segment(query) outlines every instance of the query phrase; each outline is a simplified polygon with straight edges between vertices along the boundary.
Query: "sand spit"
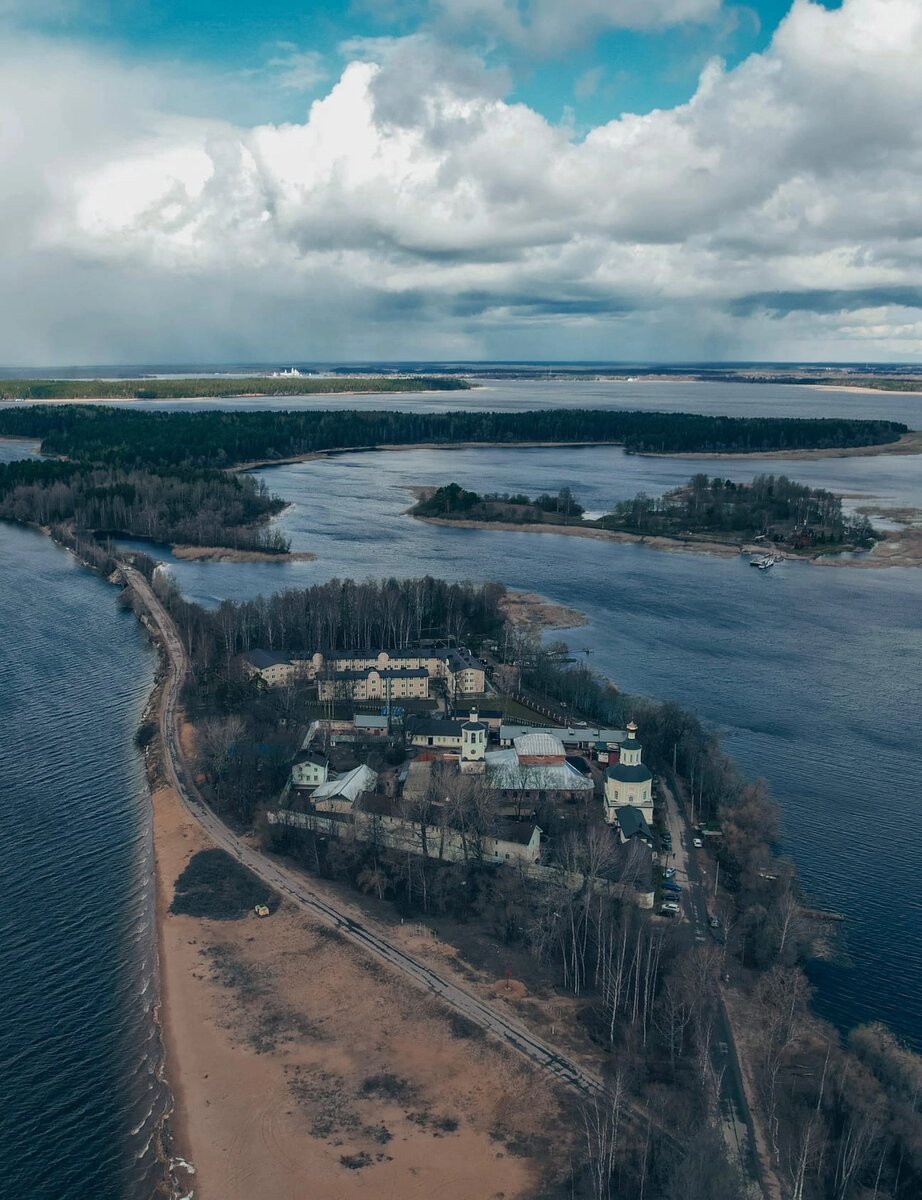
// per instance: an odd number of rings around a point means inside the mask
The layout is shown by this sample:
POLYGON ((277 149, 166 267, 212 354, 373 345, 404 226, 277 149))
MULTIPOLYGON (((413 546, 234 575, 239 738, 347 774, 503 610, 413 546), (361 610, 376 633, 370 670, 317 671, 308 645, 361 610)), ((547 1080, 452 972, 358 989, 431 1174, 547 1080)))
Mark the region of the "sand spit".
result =
POLYGON ((782 555, 787 563, 798 562, 823 566, 867 568, 879 568, 891 566, 922 567, 922 530, 908 529, 889 536, 867 553, 804 556, 787 554, 782 546, 777 548, 763 542, 735 544, 689 539, 675 539, 658 536, 644 536, 583 526, 564 526, 545 524, 521 524, 502 522, 483 522, 430 517, 415 517, 426 523, 460 528, 514 532, 553 534, 588 538, 619 543, 635 543, 658 550, 699 553, 725 558, 735 558, 742 554, 763 554, 774 551, 782 555))
POLYGON ((922 395, 922 386, 917 390, 866 385, 831 385, 819 383, 802 385, 814 390, 880 395, 922 395))
POLYGON ((523 1199, 536 1193, 550 1154, 565 1160, 569 1142, 552 1089, 527 1068, 508 1059, 498 1044, 456 1026, 436 1002, 285 902, 270 919, 217 922, 169 914, 174 881, 191 855, 210 843, 170 789, 160 787, 153 796, 162 1008, 167 1076, 176 1101, 170 1127, 174 1166, 182 1172, 181 1160, 195 1167, 186 1184, 197 1200, 302 1200, 307 1194, 348 1200, 397 1195, 403 1200, 523 1199))
POLYGON ((256 562, 281 563, 300 561, 311 561, 317 557, 314 553, 304 551, 280 553, 254 550, 241 550, 224 547, 205 547, 186 545, 176 545, 171 547, 172 554, 178 559, 190 561, 236 563, 256 562))
POLYGON ((537 594, 528 592, 508 591, 500 602, 500 609, 512 625, 522 628, 566 629, 579 627, 588 623, 587 616, 578 610, 552 602, 537 594))

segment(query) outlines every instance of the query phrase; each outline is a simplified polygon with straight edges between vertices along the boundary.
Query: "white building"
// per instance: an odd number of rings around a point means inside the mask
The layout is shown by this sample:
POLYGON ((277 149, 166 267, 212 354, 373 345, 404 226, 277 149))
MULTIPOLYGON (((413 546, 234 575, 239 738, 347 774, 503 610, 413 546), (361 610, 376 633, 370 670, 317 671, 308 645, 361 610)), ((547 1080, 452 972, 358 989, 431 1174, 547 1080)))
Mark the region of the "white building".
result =
POLYGON ((485 769, 485 760, 487 741, 487 726, 478 719, 477 709, 471 709, 469 720, 463 723, 461 729, 461 744, 460 767, 461 772, 466 774, 483 773, 485 769))
POLYGON ((303 750, 293 760, 291 771, 291 783, 293 787, 303 789, 316 788, 327 781, 329 773, 329 760, 321 754, 308 750, 303 750))
POLYGON ((527 800, 537 800, 548 794, 567 795, 592 794, 594 783, 566 760, 565 749, 560 739, 547 729, 518 736, 511 747, 486 753, 485 757, 487 781, 490 787, 501 793, 512 793, 527 800))
POLYGON ((637 725, 632 721, 627 728, 627 737, 621 747, 618 763, 609 766, 605 773, 604 798, 606 821, 612 824, 617 823, 617 809, 629 806, 639 808, 648 825, 652 824, 653 816, 652 787, 652 773, 642 762, 642 747, 636 739, 637 725))

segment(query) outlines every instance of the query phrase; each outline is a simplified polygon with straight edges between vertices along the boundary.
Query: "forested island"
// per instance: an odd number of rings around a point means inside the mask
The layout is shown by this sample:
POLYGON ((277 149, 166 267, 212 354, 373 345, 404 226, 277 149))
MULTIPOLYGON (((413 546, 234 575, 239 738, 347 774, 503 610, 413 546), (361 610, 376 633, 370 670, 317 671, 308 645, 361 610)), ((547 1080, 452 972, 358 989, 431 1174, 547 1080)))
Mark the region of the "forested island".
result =
POLYGON ((790 418, 734 417, 618 410, 559 409, 519 412, 416 412, 348 410, 147 412, 96 405, 67 406, 33 405, 0 409, 0 435, 42 439, 42 453, 127 468, 176 466, 222 468, 251 462, 272 462, 319 452, 392 446, 471 444, 621 444, 631 453, 745 453, 857 447, 894 443, 909 431, 906 425, 894 421, 841 418, 790 418))
POLYGON ((275 376, 235 376, 132 379, 39 379, 0 380, 0 400, 52 400, 56 399, 119 400, 298 396, 324 394, 380 393, 467 390, 472 385, 464 379, 446 375, 424 376, 300 376, 279 375, 275 376))
POLYGON ((841 498, 828 491, 796 483, 783 475, 760 475, 750 483, 736 483, 729 479, 697 474, 687 483, 655 498, 641 491, 633 499, 621 502, 598 523, 604 528, 654 536, 678 537, 700 535, 740 540, 761 537, 797 552, 826 548, 869 548, 878 535, 864 514, 844 515, 841 498))
POLYGON ((611 513, 589 520, 568 487, 532 499, 521 494, 489 493, 482 495, 453 483, 434 489, 420 489, 419 499, 410 511, 415 517, 489 525, 563 527, 562 531, 602 530, 677 541, 738 544, 755 538, 783 546, 792 553, 811 554, 824 549, 870 549, 878 535, 864 514, 844 515, 841 499, 829 491, 808 487, 781 475, 761 475, 748 484, 696 473, 689 482, 655 498, 641 491, 633 499, 617 503, 611 513))

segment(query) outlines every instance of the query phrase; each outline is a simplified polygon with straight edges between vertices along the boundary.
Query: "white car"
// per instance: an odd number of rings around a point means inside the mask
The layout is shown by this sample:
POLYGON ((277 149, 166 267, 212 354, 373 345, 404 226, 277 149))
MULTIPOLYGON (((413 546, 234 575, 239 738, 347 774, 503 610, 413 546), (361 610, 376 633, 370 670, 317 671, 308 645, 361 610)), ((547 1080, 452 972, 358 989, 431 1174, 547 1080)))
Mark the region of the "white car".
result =
POLYGON ((695 836, 692 843, 694 848, 703 848, 703 840, 699 837, 695 836))
POLYGON ((660 911, 663 913, 678 913, 681 911, 679 903, 675 901, 665 901, 661 904, 660 911))

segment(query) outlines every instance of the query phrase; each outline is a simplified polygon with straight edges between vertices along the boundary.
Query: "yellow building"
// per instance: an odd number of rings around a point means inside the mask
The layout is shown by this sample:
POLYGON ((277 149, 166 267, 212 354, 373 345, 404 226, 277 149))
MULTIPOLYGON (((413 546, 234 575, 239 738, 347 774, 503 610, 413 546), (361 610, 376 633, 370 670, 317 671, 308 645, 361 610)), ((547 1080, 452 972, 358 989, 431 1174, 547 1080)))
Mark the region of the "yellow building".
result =
POLYGON ((641 811, 647 823, 651 825, 653 818, 652 785, 653 774, 642 762, 642 747, 636 739, 637 725, 632 721, 627 727, 627 737, 621 746, 618 762, 608 767, 605 773, 604 795, 605 819, 613 825, 617 821, 617 808, 634 807, 641 811))

